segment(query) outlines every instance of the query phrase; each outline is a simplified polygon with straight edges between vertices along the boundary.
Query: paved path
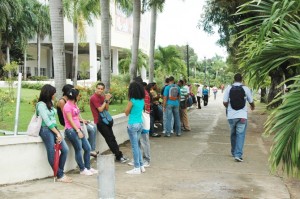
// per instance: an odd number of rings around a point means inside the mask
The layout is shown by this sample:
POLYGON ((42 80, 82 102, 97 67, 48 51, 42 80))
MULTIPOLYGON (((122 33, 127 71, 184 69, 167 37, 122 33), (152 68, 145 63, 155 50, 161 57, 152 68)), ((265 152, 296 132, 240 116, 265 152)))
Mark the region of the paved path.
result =
MULTIPOLYGON (((205 198, 218 199, 222 198, 226 199, 247 198, 282 199, 291 198, 285 185, 279 177, 270 175, 267 162, 268 157, 267 155, 268 149, 265 145, 261 137, 261 132, 257 132, 255 124, 253 124, 250 113, 250 121, 247 134, 245 148, 244 162, 240 163, 234 161, 230 154, 229 129, 225 115, 225 111, 222 105, 221 93, 219 92, 216 100, 210 99, 208 106, 201 109, 201 110, 193 108, 190 112, 190 120, 192 131, 183 133, 181 137, 174 136, 169 138, 162 137, 158 138, 151 138, 151 147, 153 159, 150 166, 144 174, 135 177, 124 173, 131 168, 127 165, 116 163, 116 198, 157 199, 163 198, 172 199, 196 199, 205 198)), ((71 184, 54 183, 51 178, 44 179, 18 184, 0 187, 0 198, 3 199, 46 199, 50 198, 61 199, 69 198, 74 199, 92 199, 97 198, 98 194, 97 176, 88 177, 78 175, 78 171, 74 171, 69 174, 76 181, 71 184)), ((131 157, 130 143, 125 143, 121 148, 126 155, 131 157)))

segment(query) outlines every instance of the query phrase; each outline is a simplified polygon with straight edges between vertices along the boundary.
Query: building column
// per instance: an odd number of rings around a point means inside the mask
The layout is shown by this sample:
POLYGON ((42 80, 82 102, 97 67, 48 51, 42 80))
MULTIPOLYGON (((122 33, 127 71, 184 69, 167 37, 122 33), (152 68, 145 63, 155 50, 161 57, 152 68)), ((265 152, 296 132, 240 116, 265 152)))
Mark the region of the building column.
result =
POLYGON ((118 53, 118 49, 116 48, 114 48, 112 49, 113 53, 112 58, 113 72, 111 72, 115 75, 118 75, 119 73, 119 68, 118 66, 119 62, 118 64, 119 60, 118 53))
POLYGON ((53 74, 53 69, 52 65, 53 65, 52 61, 53 55, 53 51, 50 47, 48 50, 47 57, 47 73, 49 78, 54 78, 52 74, 53 74))
POLYGON ((96 25, 94 24, 93 26, 89 26, 89 32, 88 36, 89 40, 89 53, 90 75, 90 79, 92 82, 96 82, 97 80, 97 74, 98 70, 97 63, 97 52, 96 35, 96 25))

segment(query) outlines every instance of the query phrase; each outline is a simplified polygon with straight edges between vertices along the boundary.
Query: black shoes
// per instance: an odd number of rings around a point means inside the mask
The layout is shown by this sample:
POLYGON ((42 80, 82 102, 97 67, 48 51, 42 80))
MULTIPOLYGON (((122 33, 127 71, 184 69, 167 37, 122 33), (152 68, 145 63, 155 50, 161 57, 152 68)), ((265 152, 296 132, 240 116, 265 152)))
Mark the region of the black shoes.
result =
POLYGON ((153 133, 149 135, 152 137, 160 137, 162 136, 156 133, 153 133))

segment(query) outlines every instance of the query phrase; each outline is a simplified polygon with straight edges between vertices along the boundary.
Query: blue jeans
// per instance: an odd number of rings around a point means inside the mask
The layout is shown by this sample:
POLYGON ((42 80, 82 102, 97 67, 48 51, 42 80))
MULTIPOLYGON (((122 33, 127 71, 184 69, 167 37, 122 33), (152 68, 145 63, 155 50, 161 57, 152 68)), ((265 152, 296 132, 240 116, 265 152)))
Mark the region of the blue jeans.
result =
POLYGON ((91 151, 95 151, 96 149, 96 137, 97 129, 95 125, 91 123, 87 124, 86 125, 89 137, 88 140, 90 144, 91 148, 91 151))
POLYGON ((233 119, 228 119, 229 124, 231 131, 231 153, 233 157, 237 157, 242 158, 243 154, 243 150, 245 137, 247 126, 247 119, 241 118, 237 118, 233 119))
POLYGON ((69 139, 72 144, 75 151, 75 159, 80 169, 80 171, 83 171, 85 168, 90 169, 90 155, 91 147, 89 143, 85 137, 84 137, 80 139, 78 136, 77 132, 72 128, 73 129, 66 129, 65 132, 66 137, 69 139), (84 155, 82 160, 82 158, 82 148, 84 151, 84 155), (84 158, 84 163, 83 161, 84 158))
POLYGON ((143 160, 141 150, 139 145, 139 141, 143 127, 142 123, 136 123, 134 124, 128 124, 128 125, 127 129, 131 144, 134 161, 134 167, 136 168, 140 168, 142 165, 143 167, 143 160))
MULTIPOLYGON (((51 167, 52 168, 53 168, 54 160, 54 153, 55 155, 54 146, 56 141, 56 137, 54 133, 47 127, 41 127, 40 133, 39 134, 44 142, 47 153, 48 161, 51 167)), ((57 174, 57 176, 58 180, 59 178, 63 177, 64 173, 64 166, 67 158, 67 154, 69 150, 69 149, 64 139, 63 139, 61 143, 62 148, 59 160, 59 166, 57 174)))
POLYGON ((140 137, 140 141, 141 149, 143 150, 144 154, 145 161, 146 159, 149 163, 151 159, 150 150, 150 146, 149 133, 142 133, 140 137))
POLYGON ((172 124, 171 126, 172 117, 174 117, 175 131, 175 132, 177 135, 181 135, 181 127, 179 111, 179 106, 176 106, 168 104, 166 107, 166 135, 170 135, 171 131, 173 128, 172 124))

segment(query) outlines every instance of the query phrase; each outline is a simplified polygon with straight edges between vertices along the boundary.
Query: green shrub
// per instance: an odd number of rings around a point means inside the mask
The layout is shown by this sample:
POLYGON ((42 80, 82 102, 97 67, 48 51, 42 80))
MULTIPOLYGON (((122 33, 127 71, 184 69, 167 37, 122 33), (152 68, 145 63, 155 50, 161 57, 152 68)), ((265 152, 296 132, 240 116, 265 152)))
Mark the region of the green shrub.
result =
POLYGON ((37 83, 30 83, 22 82, 22 88, 26 88, 30 89, 41 90, 41 89, 44 85, 45 84, 37 83))

